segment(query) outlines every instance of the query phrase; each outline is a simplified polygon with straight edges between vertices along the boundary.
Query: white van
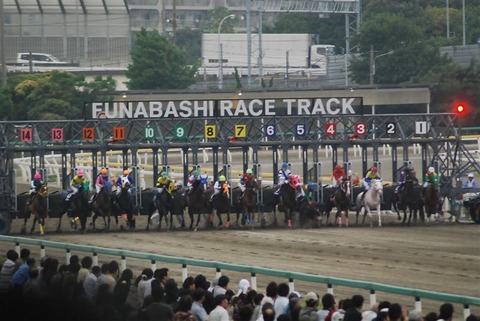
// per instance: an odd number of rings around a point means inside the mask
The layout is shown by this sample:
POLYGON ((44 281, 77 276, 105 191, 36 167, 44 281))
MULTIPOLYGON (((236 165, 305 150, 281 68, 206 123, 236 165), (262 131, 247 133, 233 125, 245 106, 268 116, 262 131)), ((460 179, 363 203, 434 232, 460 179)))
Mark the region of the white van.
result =
POLYGON ((17 63, 15 64, 22 66, 28 66, 31 58, 33 65, 38 66, 62 65, 67 65, 68 63, 60 61, 59 59, 52 55, 44 53, 18 53, 17 56, 17 63))

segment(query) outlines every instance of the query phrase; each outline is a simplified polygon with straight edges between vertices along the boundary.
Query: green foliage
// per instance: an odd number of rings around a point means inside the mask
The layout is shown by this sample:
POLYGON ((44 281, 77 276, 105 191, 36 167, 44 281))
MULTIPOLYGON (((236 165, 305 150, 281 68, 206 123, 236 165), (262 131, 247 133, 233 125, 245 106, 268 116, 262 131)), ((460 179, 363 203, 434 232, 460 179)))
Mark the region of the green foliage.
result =
POLYGON ((7 91, 10 93, 13 106, 12 110, 8 117, 9 120, 18 120, 77 119, 81 117, 85 103, 94 100, 99 100, 99 92, 106 90, 111 91, 115 90, 116 85, 114 80, 110 77, 104 79, 98 75, 93 82, 86 82, 84 75, 75 75, 61 70, 30 75, 19 75, 9 79, 7 91))
POLYGON ((186 53, 187 57, 186 57, 189 64, 196 64, 200 59, 202 54, 201 49, 201 44, 202 34, 201 30, 183 29, 177 30, 176 39, 176 45, 180 48, 186 53))
POLYGON ((242 87, 241 78, 238 72, 238 70, 235 66, 234 70, 235 70, 234 76, 235 76, 236 85, 236 89, 241 89, 242 87))
POLYGON ((0 119, 3 120, 7 120, 9 116, 13 113, 14 107, 11 95, 11 92, 8 87, 4 87, 0 86, 0 115, 2 115, 0 119))
POLYGON ((187 88, 195 82, 194 76, 199 64, 189 64, 185 52, 169 41, 166 37, 162 36, 156 31, 149 31, 142 29, 137 35, 132 50, 132 63, 127 68, 126 75, 129 80, 127 83, 128 88, 132 90, 137 89, 180 89, 187 88))

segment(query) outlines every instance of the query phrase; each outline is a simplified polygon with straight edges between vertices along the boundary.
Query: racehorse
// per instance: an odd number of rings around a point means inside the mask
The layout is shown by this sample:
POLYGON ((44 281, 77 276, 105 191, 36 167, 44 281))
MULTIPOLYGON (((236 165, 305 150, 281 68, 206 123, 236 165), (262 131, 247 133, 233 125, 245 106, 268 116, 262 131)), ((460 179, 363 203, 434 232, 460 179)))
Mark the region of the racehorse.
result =
POLYGON ((302 199, 297 206, 297 210, 299 214, 299 222, 301 227, 304 227, 309 221, 312 222, 314 227, 318 227, 319 225, 319 221, 321 218, 321 214, 316 204, 310 204, 307 200, 306 198, 302 199))
MULTIPOLYGON (((111 215, 112 209, 112 201, 108 189, 109 189, 107 185, 104 185, 99 192, 95 200, 92 205, 93 216, 92 219, 92 228, 95 232, 96 227, 95 226, 95 222, 98 217, 102 217, 104 221, 104 224, 107 231, 110 230, 111 215)), ((116 218, 117 222, 118 220, 117 216, 116 218)))
POLYGON ((211 214, 211 210, 209 202, 209 199, 213 189, 207 189, 207 177, 201 177, 201 179, 193 181, 190 189, 187 195, 187 202, 188 212, 190 219, 190 230, 197 230, 201 218, 201 214, 211 214), (194 215, 198 215, 196 224, 194 229, 194 215))
POLYGON ((342 225, 342 212, 346 213, 345 214, 345 225, 347 228, 349 224, 348 213, 349 215, 350 203, 351 187, 351 183, 349 178, 343 178, 340 187, 336 191, 333 197, 329 202, 330 203, 327 207, 326 216, 326 224, 328 225, 329 218, 331 209, 334 207, 338 210, 335 216, 335 220, 340 228, 342 225))
POLYGON ((129 191, 131 187, 132 187, 127 177, 122 178, 122 182, 120 188, 120 193, 118 197, 116 205, 113 209, 113 213, 118 221, 118 216, 125 214, 127 219, 127 222, 129 229, 134 230, 135 228, 135 218, 133 217, 134 211, 134 206, 132 197, 129 191))
POLYGON ((360 193, 357 197, 356 202, 356 224, 358 224, 358 216, 360 211, 364 206, 364 215, 363 219, 362 224, 364 224, 367 213, 368 213, 370 220, 370 226, 373 227, 373 221, 371 211, 371 209, 376 209, 378 216, 378 226, 381 227, 381 199, 383 195, 383 187, 381 179, 372 179, 370 183, 370 187, 368 191, 360 193), (364 193, 366 194, 362 201, 361 197, 364 193))
MULTIPOLYGON (((245 224, 251 223, 253 227, 255 223, 255 219, 254 214, 257 208, 255 189, 260 188, 260 185, 256 178, 253 178, 246 183, 245 188, 241 202, 244 218, 245 224)), ((237 217, 238 219, 238 214, 237 217)))
POLYGON ((48 192, 48 188, 46 184, 42 184, 39 189, 30 202, 26 204, 25 209, 25 213, 24 224, 21 231, 22 233, 26 233, 26 223, 32 213, 34 216, 34 220, 30 231, 31 235, 34 231, 36 223, 38 219, 39 224, 40 234, 44 235, 45 218, 46 218, 48 213, 47 204, 47 199, 46 199, 48 192))
POLYGON ((419 208, 419 194, 415 187, 418 186, 418 180, 415 175, 415 171, 409 171, 407 175, 404 185, 393 195, 392 201, 392 205, 393 209, 397 212, 398 220, 401 220, 400 211, 398 210, 403 210, 404 216, 402 224, 405 224, 407 216, 407 208, 409 211, 409 216, 407 224, 409 226, 413 215, 416 222, 417 216, 417 212, 419 208))
POLYGON ((85 181, 79 186, 77 194, 71 197, 74 199, 68 200, 64 200, 63 208, 60 214, 57 228, 57 232, 61 232, 61 220, 64 214, 67 213, 70 207, 74 213, 75 217, 78 217, 80 221, 81 227, 80 231, 84 233, 86 232, 86 220, 90 210, 91 210, 88 200, 89 182, 85 181))
POLYGON ((280 202, 283 207, 284 215, 284 222, 288 228, 292 228, 292 215, 295 210, 297 205, 296 202, 296 188, 299 181, 298 176, 290 176, 288 180, 288 184, 284 187, 282 195, 274 198, 273 208, 274 220, 275 225, 277 221, 276 216, 276 207, 280 202))
POLYGON ((227 183, 225 182, 224 182, 220 191, 214 198, 213 201, 213 209, 219 219, 218 226, 219 227, 223 225, 223 220, 222 222, 221 214, 227 214, 227 221, 225 226, 228 228, 230 227, 230 191, 227 183))
POLYGON ((428 220, 432 214, 436 214, 438 209, 441 207, 440 199, 439 196, 438 185, 429 184, 425 192, 423 199, 425 210, 428 220))
MULTIPOLYGON (((156 195, 154 199, 154 203, 156 211, 158 212, 158 216, 159 224, 157 229, 161 231, 162 220, 165 219, 166 226, 168 226, 168 213, 171 213, 173 206, 173 196, 168 192, 165 186, 160 193, 161 194, 156 195)), ((170 219, 170 224, 169 229, 172 230, 173 218, 171 214, 170 219)), ((148 220, 149 223, 152 215, 150 213, 148 220)), ((147 224, 147 230, 149 225, 147 224)), ((170 184, 174 184, 173 182, 170 184)))

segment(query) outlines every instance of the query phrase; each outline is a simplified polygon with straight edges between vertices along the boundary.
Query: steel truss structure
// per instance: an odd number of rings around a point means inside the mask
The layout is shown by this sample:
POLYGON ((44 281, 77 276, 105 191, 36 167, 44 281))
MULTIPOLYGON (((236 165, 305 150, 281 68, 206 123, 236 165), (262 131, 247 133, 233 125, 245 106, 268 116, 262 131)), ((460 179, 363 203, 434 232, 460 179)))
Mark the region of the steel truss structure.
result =
POLYGON ((456 126, 456 116, 452 114, 399 114, 393 115, 277 116, 219 118, 221 117, 150 119, 115 119, 59 121, 0 122, 0 211, 13 211, 15 202, 13 166, 13 159, 20 153, 30 155, 32 174, 45 168, 44 156, 49 152, 61 155, 62 188, 66 188, 75 170, 75 158, 77 153, 92 152, 92 174, 96 177, 97 169, 106 165, 107 152, 113 150, 122 151, 124 168, 138 166, 137 153, 138 149, 151 149, 153 157, 154 183, 157 178, 157 172, 168 165, 169 148, 183 149, 183 177, 186 182, 190 170, 196 166, 200 148, 211 148, 213 153, 213 166, 214 180, 222 172, 228 174, 228 150, 242 148, 244 170, 249 167, 248 149, 253 149, 253 168, 258 169, 259 162, 258 153, 260 148, 268 147, 272 150, 273 174, 279 170, 279 162, 288 162, 288 150, 295 146, 302 149, 304 181, 317 181, 320 174, 318 166, 318 148, 329 145, 332 149, 332 167, 339 163, 339 148, 342 152, 341 162, 348 163, 349 151, 355 145, 360 146, 364 173, 370 161, 376 162, 379 158, 378 149, 386 143, 392 147, 392 171, 396 171, 409 159, 408 147, 414 144, 421 145, 422 154, 422 173, 429 166, 435 166, 440 174, 442 186, 451 186, 454 179, 471 170, 480 171, 480 166, 465 147, 456 126), (206 127, 215 126, 216 137, 206 138, 206 127), (114 140, 116 128, 124 128, 123 139, 114 140), (246 137, 239 137, 235 126, 244 126, 246 137), (54 141, 53 132, 63 130, 62 140, 54 141), (93 131, 93 137, 85 137, 85 128, 93 131), (400 146, 404 152, 400 159, 397 150, 400 146), (335 132, 330 131, 331 125, 335 123, 335 132), (26 133, 31 133, 32 137, 21 137, 26 133), (366 149, 373 151, 370 159, 366 149), (146 135, 147 129, 155 135, 146 135), (128 164, 130 153, 132 164, 128 164), (182 128, 182 136, 177 132, 182 128), (307 157, 310 151, 313 157, 307 157), (310 165, 308 159, 314 159, 310 165))

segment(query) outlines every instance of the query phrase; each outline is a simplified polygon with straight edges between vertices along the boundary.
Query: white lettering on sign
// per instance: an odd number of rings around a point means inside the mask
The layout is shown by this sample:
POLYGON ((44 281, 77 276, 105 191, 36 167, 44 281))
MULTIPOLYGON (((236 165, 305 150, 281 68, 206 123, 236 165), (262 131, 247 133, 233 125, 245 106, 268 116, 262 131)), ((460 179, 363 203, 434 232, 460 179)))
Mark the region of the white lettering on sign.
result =
POLYGON ((362 104, 361 98, 317 98, 313 99, 305 98, 271 99, 232 99, 210 100, 182 100, 160 101, 137 101, 127 102, 123 101, 113 102, 94 102, 90 103, 91 113, 86 113, 87 118, 96 119, 101 115, 102 119, 129 118, 186 118, 209 117, 247 117, 270 116, 310 116, 333 115, 349 115, 360 114, 360 108, 362 104))

